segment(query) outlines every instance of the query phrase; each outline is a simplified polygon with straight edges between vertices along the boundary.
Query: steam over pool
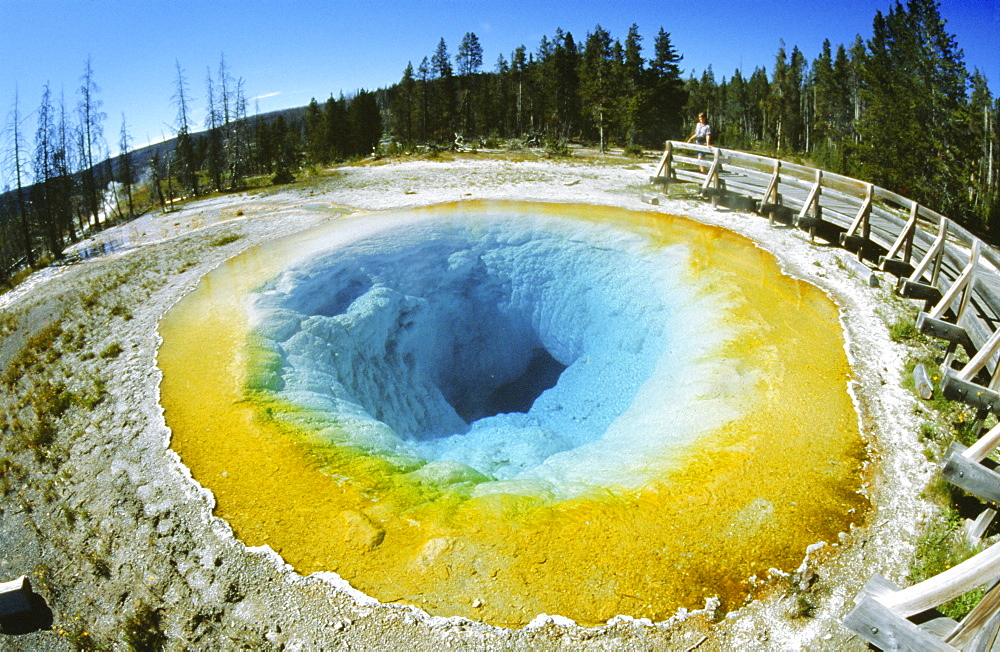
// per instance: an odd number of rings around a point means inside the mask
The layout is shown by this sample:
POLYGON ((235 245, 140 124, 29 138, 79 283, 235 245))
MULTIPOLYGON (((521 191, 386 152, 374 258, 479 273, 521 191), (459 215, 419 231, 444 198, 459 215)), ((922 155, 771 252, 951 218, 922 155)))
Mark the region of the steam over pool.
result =
POLYGON ((687 277, 688 249, 682 244, 650 250, 647 238, 608 225, 553 218, 527 217, 513 211, 478 216, 473 220, 411 218, 355 240, 334 232, 326 246, 266 284, 254 298, 257 330, 273 350, 271 386, 282 399, 330 422, 324 433, 333 443, 351 445, 410 467, 417 460, 431 463, 415 473, 427 478, 478 479, 475 494, 534 491, 563 499, 597 487, 639 488, 652 478, 648 460, 684 449, 699 433, 715 428, 735 413, 721 399, 747 388, 743 378, 719 376, 719 367, 704 360, 727 336, 718 294, 698 296, 698 284, 687 277), (708 385, 714 388, 717 408, 707 415, 691 405, 708 385))
POLYGON ((747 578, 799 565, 808 544, 834 540, 865 505, 858 492, 863 446, 847 384, 850 377, 836 307, 818 288, 783 275, 774 258, 732 232, 667 215, 593 206, 466 202, 422 209, 341 217, 316 230, 249 251, 212 272, 161 323, 161 397, 174 448, 199 482, 213 491, 217 512, 247 545, 270 545, 301 573, 332 571, 379 600, 417 605, 434 615, 463 616, 500 625, 523 626, 541 613, 560 614, 591 626, 622 614, 659 620, 718 595, 724 607, 741 603, 752 590, 747 578))

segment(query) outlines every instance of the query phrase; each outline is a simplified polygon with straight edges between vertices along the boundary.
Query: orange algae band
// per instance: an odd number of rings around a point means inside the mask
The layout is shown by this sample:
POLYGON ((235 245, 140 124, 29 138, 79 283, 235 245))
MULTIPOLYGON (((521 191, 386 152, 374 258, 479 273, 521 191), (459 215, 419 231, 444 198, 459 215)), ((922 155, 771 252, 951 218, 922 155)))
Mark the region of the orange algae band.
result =
MULTIPOLYGON (((857 491, 863 447, 847 385, 850 374, 835 304, 814 286, 783 275, 774 259, 738 234, 677 217, 604 207, 496 202, 464 202, 408 212, 352 216, 278 244, 247 252, 212 273, 165 317, 161 326, 162 399, 174 447, 199 482, 214 491, 218 513, 247 545, 269 544, 300 572, 333 571, 381 601, 414 604, 435 615, 461 616, 505 626, 522 626, 540 613, 560 614, 591 626, 622 613, 661 621, 681 607, 696 608, 716 594, 730 608, 747 596, 746 579, 771 567, 793 568, 811 542, 834 539, 864 505, 857 491), (399 437, 350 413, 332 413, 304 393, 287 391, 305 371, 286 359, 293 339, 281 326, 262 330, 252 297, 281 295, 280 314, 315 297, 287 290, 312 274, 318 283, 347 277, 323 276, 308 265, 319 258, 383 264, 370 289, 361 282, 333 312, 294 319, 309 336, 326 328, 358 329, 378 316, 362 309, 392 303, 385 268, 430 258, 427 242, 458 247, 442 253, 451 272, 477 269, 469 260, 485 261, 513 290, 499 299, 527 314, 525 325, 572 375, 601 359, 601 351, 587 347, 587 334, 555 323, 560 319, 614 322, 629 307, 614 302, 642 303, 676 334, 626 370, 609 367, 612 380, 640 373, 596 437, 516 468, 478 459, 474 447, 447 449, 465 461, 434 457, 442 438, 399 437), (530 289, 540 272, 547 286, 589 296, 577 304, 530 289), (603 271, 617 266, 649 271, 638 289, 603 271), (522 271, 521 249, 544 270, 522 271), (674 443, 633 445, 682 431, 674 443), (616 462, 602 447, 628 449, 630 456, 616 462), (351 427, 386 435, 354 437, 351 427), (576 285, 565 278, 575 274, 589 282, 576 285)), ((609 383, 584 392, 597 399, 615 393, 609 383)), ((494 287, 479 277, 464 287, 494 287)), ((358 413, 373 413, 385 407, 371 404, 358 413)), ((503 334, 522 326, 502 323, 503 334)))

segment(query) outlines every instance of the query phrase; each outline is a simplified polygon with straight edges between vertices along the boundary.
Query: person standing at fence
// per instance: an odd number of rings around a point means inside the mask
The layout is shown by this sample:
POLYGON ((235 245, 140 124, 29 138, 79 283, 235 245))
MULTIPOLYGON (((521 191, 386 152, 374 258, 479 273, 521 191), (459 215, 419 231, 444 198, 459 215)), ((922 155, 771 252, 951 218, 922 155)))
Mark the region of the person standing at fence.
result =
MULTIPOLYGON (((705 113, 703 112, 698 114, 698 121, 695 127, 694 133, 687 139, 687 142, 694 140, 696 144, 710 146, 712 145, 712 130, 705 113)), ((700 172, 704 174, 707 170, 703 167, 700 167, 700 172)), ((699 153, 698 158, 703 159, 705 154, 699 153)))

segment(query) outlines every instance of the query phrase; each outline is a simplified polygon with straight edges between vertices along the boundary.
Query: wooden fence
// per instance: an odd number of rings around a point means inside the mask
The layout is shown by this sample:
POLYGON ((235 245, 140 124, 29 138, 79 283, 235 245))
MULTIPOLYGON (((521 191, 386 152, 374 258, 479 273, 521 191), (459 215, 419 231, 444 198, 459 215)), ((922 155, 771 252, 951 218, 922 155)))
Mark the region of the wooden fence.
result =
MULTIPOLYGON (((905 197, 863 181, 785 161, 722 148, 668 141, 651 182, 665 188, 674 183, 695 184, 710 201, 760 213, 772 223, 791 224, 857 255, 858 270, 871 279, 892 278, 899 295, 924 302, 915 324, 921 332, 947 342, 939 385, 945 397, 974 406, 980 420, 990 413, 1000 413, 1000 254, 953 221, 905 197), (959 346, 965 351, 968 363, 957 363, 959 346)), ((875 575, 857 597, 855 609, 844 619, 845 626, 881 649, 932 650, 990 650, 1000 630, 1000 544, 996 544, 953 568, 904 590, 875 575), (976 607, 959 624, 935 611, 935 607, 983 585, 991 587, 976 607)), ((986 505, 969 530, 980 537, 996 513, 987 504, 1000 502, 1000 472, 989 456, 1000 444, 1000 424, 967 449, 953 443, 941 470, 948 481, 981 498, 986 505)))

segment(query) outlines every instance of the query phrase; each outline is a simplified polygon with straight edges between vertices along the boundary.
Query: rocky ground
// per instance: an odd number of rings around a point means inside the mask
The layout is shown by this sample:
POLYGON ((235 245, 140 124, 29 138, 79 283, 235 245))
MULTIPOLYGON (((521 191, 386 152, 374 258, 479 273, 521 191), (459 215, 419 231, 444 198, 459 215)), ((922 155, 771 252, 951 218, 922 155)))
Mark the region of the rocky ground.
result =
POLYGON ((771 226, 761 217, 710 206, 677 188, 651 206, 652 189, 647 184, 655 159, 602 159, 577 155, 557 160, 475 154, 429 160, 401 158, 342 168, 321 180, 273 191, 238 194, 191 203, 170 214, 155 213, 99 235, 83 247, 103 251, 102 242, 114 243, 116 251, 38 273, 0 299, 0 582, 25 574, 51 610, 51 629, 23 634, 0 634, 0 650, 112 649, 325 649, 536 649, 599 650, 866 649, 863 643, 839 624, 864 582, 875 572, 903 584, 921 522, 933 511, 919 496, 934 472, 917 438, 923 407, 901 384, 907 349, 890 341, 887 327, 906 306, 884 288, 871 288, 847 271, 843 250, 810 243, 806 233, 771 226), (856 375, 852 386, 870 453, 865 489, 874 506, 856 528, 808 554, 797 574, 774 572, 753 601, 734 613, 682 612, 663 624, 618 617, 602 627, 585 629, 557 616, 541 615, 524 630, 508 630, 462 619, 434 618, 413 608, 381 604, 357 592, 333 574, 298 575, 271 550, 246 548, 212 512, 212 493, 196 484, 169 446, 170 438, 158 401, 157 326, 160 317, 208 271, 242 250, 342 215, 344 209, 366 211, 423 205, 472 198, 578 202, 681 214, 741 232, 779 257, 788 273, 818 284, 839 304, 856 375))

